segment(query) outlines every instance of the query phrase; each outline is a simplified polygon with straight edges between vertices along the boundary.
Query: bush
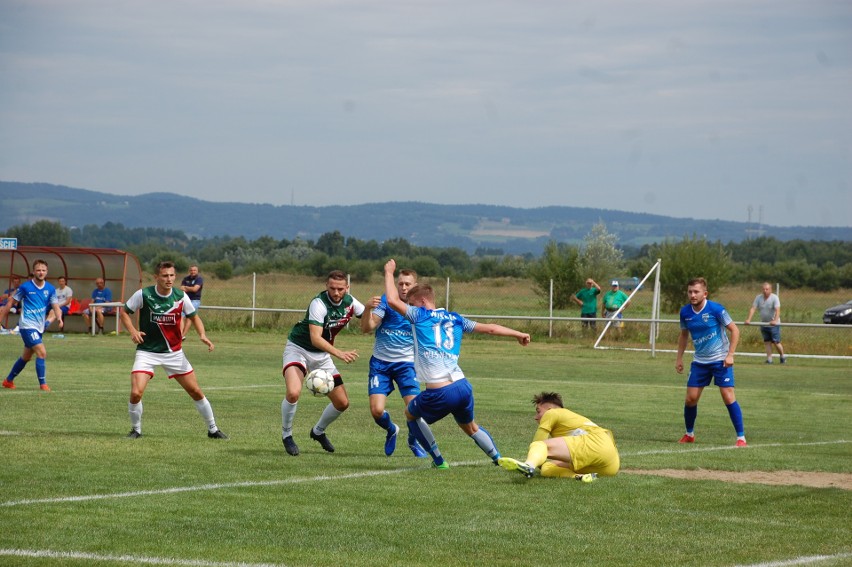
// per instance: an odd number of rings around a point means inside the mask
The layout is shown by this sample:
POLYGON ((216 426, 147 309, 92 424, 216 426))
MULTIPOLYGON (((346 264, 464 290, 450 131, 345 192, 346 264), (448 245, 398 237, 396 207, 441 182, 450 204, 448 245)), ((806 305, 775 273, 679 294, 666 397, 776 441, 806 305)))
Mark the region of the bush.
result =
POLYGON ((660 282, 663 308, 673 312, 686 302, 686 285, 689 280, 696 277, 703 277, 707 280, 709 289, 717 291, 729 283, 732 271, 732 263, 729 254, 720 243, 710 243, 703 237, 699 238, 694 235, 690 238, 686 237, 680 242, 668 242, 651 247, 651 258, 660 258, 662 262, 660 282))

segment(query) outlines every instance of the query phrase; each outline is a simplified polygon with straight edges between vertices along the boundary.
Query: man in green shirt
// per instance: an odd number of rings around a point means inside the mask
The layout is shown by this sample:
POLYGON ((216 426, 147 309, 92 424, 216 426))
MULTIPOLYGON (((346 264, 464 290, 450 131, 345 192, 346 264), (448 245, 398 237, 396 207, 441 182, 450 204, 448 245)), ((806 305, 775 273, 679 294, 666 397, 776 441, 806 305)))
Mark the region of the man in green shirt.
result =
POLYGON ((591 321, 583 321, 583 328, 591 327, 593 329, 597 328, 595 320, 597 316, 597 297, 601 292, 600 286, 591 278, 587 278, 584 288, 580 289, 577 293, 572 296, 572 300, 576 303, 581 306, 581 318, 591 319, 591 321))
POLYGON ((615 314, 622 306, 627 307, 628 299, 628 295, 619 289, 619 284, 618 280, 612 280, 611 285, 611 290, 605 293, 603 297, 604 311, 604 317, 614 319, 612 325, 616 330, 617 336, 620 336, 624 323, 620 320, 623 314, 623 310, 616 315, 615 314))

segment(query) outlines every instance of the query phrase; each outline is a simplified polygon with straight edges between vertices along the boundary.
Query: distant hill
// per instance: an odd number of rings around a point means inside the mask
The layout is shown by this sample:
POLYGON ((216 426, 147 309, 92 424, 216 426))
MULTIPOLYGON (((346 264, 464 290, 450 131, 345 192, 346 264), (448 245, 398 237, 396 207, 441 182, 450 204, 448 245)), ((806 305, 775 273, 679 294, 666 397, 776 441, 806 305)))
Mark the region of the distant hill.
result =
POLYGON ((339 230, 344 236, 381 242, 393 238, 403 238, 416 245, 435 247, 459 247, 472 254, 477 248, 498 249, 510 254, 539 253, 550 239, 578 245, 600 219, 623 246, 637 246, 695 234, 726 243, 737 242, 758 234, 782 240, 831 240, 852 241, 852 227, 759 227, 741 222, 679 218, 603 209, 564 207, 517 208, 488 205, 443 205, 414 202, 389 202, 358 205, 317 207, 237 203, 215 203, 169 193, 151 193, 139 196, 121 196, 49 184, 0 181, 0 233, 11 226, 49 219, 71 228, 115 222, 131 228, 146 227, 184 230, 187 235, 202 238, 217 236, 242 236, 250 240, 266 235, 278 239, 315 239, 324 233, 339 230))

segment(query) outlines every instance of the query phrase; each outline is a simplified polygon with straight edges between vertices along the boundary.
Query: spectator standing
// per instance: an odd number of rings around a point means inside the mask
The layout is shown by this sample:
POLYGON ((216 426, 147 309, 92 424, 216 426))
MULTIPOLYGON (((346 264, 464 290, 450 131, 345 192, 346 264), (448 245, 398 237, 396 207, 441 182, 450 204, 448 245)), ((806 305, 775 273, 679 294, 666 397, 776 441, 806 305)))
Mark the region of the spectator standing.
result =
POLYGON ((620 320, 614 320, 612 326, 617 329, 617 336, 620 336, 621 330, 624 324, 621 320, 623 316, 623 310, 615 315, 619 308, 628 306, 628 297, 626 293, 620 290, 618 280, 611 280, 611 290, 605 293, 603 298, 604 310, 604 316, 611 319, 614 317, 620 320))
POLYGON ((91 321, 90 316, 94 314, 99 334, 103 332, 104 316, 114 314, 114 308, 110 307, 95 307, 95 304, 112 302, 112 291, 107 287, 103 278, 99 277, 95 281, 96 288, 92 292, 91 297, 92 301, 88 309, 83 311, 82 315, 88 328, 91 328, 91 321))
MULTIPOLYGON (((202 290, 204 283, 203 277, 199 273, 198 265, 190 265, 188 275, 183 278, 181 282, 180 289, 186 293, 193 306, 198 310, 201 305, 202 290)), ((184 320, 182 331, 182 336, 184 339, 191 323, 188 318, 184 320)))
POLYGON ((592 329, 596 329, 596 324, 595 320, 597 316, 597 297, 601 292, 601 287, 591 278, 586 278, 585 287, 581 289, 572 296, 572 300, 576 303, 581 306, 581 318, 590 319, 592 321, 582 321, 583 328, 591 327, 592 329))
POLYGON ((781 342, 780 319, 781 306, 779 297, 772 292, 772 287, 769 282, 765 282, 762 287, 762 293, 757 295, 751 307, 744 323, 749 326, 753 316, 757 310, 761 320, 764 324, 760 328, 765 347, 767 357, 766 364, 772 364, 772 345, 775 345, 780 357, 780 364, 786 364, 786 357, 781 342))

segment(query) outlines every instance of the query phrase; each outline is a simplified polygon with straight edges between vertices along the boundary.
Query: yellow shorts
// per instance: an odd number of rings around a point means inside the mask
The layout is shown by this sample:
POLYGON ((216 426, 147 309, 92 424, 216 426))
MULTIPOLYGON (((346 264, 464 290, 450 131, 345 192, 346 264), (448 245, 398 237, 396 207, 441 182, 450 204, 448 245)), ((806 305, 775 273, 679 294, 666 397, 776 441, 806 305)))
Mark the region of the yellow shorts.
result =
POLYGON ((579 474, 596 473, 601 476, 615 476, 620 467, 620 459, 613 435, 609 430, 603 430, 581 435, 563 437, 571 455, 574 471, 579 474))

